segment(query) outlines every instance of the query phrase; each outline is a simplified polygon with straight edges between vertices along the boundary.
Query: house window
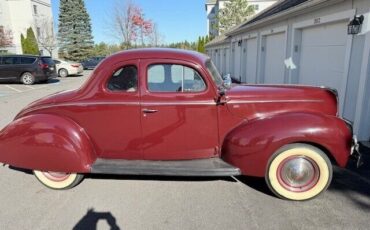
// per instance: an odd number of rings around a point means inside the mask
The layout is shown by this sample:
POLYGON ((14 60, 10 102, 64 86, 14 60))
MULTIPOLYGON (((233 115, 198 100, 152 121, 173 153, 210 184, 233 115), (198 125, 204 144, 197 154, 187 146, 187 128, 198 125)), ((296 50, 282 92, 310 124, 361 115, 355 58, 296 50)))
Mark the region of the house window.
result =
POLYGON ((259 9, 259 5, 256 4, 251 6, 253 7, 255 11, 258 11, 259 9))
POLYGON ((41 34, 41 30, 40 27, 38 27, 36 28, 37 34, 37 35, 39 38, 41 34))
POLYGON ((38 14, 37 5, 33 5, 33 11, 36 16, 38 14))

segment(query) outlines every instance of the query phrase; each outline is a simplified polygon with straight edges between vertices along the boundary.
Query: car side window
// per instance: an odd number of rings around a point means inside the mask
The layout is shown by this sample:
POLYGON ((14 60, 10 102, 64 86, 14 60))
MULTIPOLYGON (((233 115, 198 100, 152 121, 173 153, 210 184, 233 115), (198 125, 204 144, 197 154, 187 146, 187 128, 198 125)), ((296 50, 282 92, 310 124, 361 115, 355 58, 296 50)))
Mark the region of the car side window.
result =
POLYGON ((138 86, 137 67, 132 65, 128 66, 125 66, 121 68, 114 72, 114 73, 111 77, 108 82, 107 88, 112 91, 129 92, 133 92, 137 91, 138 86))
POLYGON ((153 65, 150 65, 148 69, 148 74, 147 83, 149 91, 154 92, 200 92, 205 90, 206 86, 202 78, 198 72, 193 69, 186 66, 181 65, 169 64, 157 64, 153 65))
POLYGON ((36 60, 36 58, 28 57, 21 57, 21 64, 33 64, 36 60))
POLYGON ((2 63, 5 65, 20 64, 20 58, 16 57, 3 57, 3 59, 2 63))

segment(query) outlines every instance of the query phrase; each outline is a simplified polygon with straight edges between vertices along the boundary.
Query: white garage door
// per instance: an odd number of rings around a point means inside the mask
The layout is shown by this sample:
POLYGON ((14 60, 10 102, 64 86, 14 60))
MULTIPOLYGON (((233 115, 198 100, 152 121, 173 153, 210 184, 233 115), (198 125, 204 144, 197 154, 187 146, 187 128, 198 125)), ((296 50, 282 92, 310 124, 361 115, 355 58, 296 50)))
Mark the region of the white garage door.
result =
POLYGON ((230 73, 230 49, 226 48, 224 50, 224 58, 223 62, 224 62, 223 74, 227 74, 230 73))
POLYGON ((237 45, 239 44, 237 43, 236 42, 235 49, 234 56, 235 54, 234 61, 234 73, 233 77, 236 79, 240 79, 241 75, 241 49, 242 47, 237 45))
POLYGON ((324 85, 329 87, 336 88, 341 96, 341 100, 343 100, 344 92, 341 92, 342 86, 345 82, 344 72, 347 37, 347 22, 339 22, 337 23, 324 25, 308 28, 302 30, 302 35, 301 52, 299 68, 299 83, 304 84, 320 86, 324 85))
POLYGON ((285 70, 285 66, 284 62, 285 58, 285 33, 279 33, 275 34, 266 36, 265 48, 265 52, 264 75, 264 83, 270 84, 273 83, 281 84, 284 83, 285 70))
POLYGON ((249 83, 258 83, 256 82, 257 68, 257 38, 253 38, 255 39, 251 39, 247 40, 246 51, 247 55, 246 56, 246 82, 249 83))

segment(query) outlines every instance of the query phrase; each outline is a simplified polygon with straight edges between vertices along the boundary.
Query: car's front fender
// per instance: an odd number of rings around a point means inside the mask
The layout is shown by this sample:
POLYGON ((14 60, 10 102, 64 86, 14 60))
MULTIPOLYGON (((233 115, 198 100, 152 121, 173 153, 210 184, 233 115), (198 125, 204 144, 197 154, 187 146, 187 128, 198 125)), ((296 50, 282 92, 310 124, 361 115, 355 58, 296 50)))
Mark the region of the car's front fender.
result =
POLYGON ((292 143, 307 143, 315 145, 326 150, 336 162, 340 166, 345 168, 351 151, 352 133, 343 120, 336 117, 316 113, 298 112, 290 113, 279 114, 271 117, 249 121, 231 131, 226 137, 223 144, 222 153, 222 158, 226 161, 240 168, 244 175, 257 176, 264 176, 269 159, 273 153, 283 146, 292 143))
POLYGON ((90 172, 90 166, 95 161, 96 157, 94 150, 88 136, 82 128, 71 119, 50 114, 35 114, 19 118, 11 123, 0 132, 0 162, 17 167, 28 169, 33 169, 45 171, 80 173, 90 172))

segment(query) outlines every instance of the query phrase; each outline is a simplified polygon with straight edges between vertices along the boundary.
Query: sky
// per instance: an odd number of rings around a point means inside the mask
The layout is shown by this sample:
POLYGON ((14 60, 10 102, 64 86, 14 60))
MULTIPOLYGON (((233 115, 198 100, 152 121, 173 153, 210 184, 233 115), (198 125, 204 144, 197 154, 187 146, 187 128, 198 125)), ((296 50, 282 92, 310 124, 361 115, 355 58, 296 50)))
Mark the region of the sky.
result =
MULTIPOLYGON (((191 41, 196 41, 199 36, 206 36, 206 23, 205 0, 131 0, 142 8, 146 18, 151 20, 156 23, 163 38, 165 43, 177 42, 186 40, 191 41)), ((117 43, 119 42, 112 34, 107 24, 108 24, 116 1, 126 1, 124 0, 85 0, 86 7, 91 19, 94 39, 95 43, 103 42, 110 43, 117 43)), ((58 21, 59 9, 59 0, 52 0, 52 4, 54 20, 57 24, 58 21)))

